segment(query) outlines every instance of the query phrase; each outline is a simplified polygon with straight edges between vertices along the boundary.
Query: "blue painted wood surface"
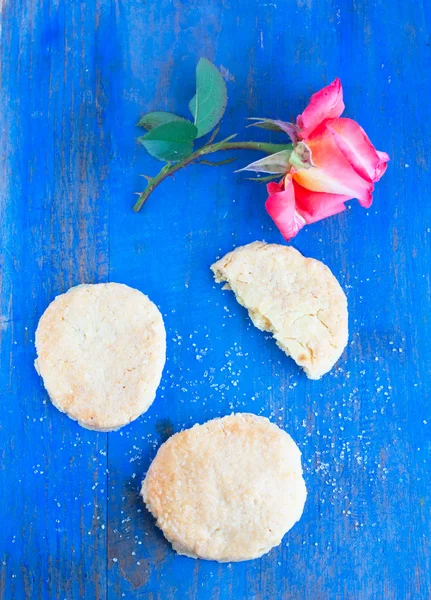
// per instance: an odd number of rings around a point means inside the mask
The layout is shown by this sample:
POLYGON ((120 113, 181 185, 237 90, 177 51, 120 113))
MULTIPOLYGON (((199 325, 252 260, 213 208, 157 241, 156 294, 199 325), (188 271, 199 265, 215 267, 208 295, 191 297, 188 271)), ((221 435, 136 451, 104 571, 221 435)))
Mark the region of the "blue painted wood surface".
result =
MULTIPOLYGON (((3 0, 1 21, 0 174, 0 400, 0 600, 74 599, 336 600, 427 600, 431 597, 429 468, 430 462, 430 288, 431 196, 429 171, 431 66, 430 3, 426 1, 234 0, 124 0, 75 2, 3 0), (355 201, 345 213, 303 230, 293 242, 298 249, 327 263, 345 287, 350 305, 350 343, 337 369, 319 382, 308 381, 268 338, 254 328, 232 295, 214 286, 208 267, 214 259, 235 246, 259 239, 282 242, 264 210, 265 189, 234 174, 231 165, 222 168, 192 167, 162 185, 139 216, 131 213, 132 193, 142 189, 141 173, 154 174, 159 167, 136 143, 136 119, 148 109, 167 109, 186 114, 196 62, 202 54, 224 69, 230 98, 221 133, 245 135, 246 116, 294 117, 305 105, 311 93, 338 76, 343 80, 347 115, 363 125, 378 148, 391 154, 389 170, 376 189, 374 206, 366 212, 355 201), (234 410, 251 411, 270 417, 290 432, 302 449, 309 495, 303 519, 270 554, 251 563, 223 565, 175 556, 138 499, 139 484, 163 437, 181 428, 234 410), (34 369, 34 333, 38 318, 55 295, 83 282, 120 281, 143 290, 162 308, 168 333, 168 360, 156 402, 144 417, 115 434, 90 433, 52 407, 34 369)), ((241 154, 238 166, 252 158, 241 154)))

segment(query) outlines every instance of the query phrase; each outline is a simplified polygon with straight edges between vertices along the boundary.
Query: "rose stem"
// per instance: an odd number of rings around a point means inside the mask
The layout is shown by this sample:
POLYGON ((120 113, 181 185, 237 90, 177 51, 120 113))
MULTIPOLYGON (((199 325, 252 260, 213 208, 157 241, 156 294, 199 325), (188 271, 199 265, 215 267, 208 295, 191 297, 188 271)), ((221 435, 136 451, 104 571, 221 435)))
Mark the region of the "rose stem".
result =
POLYGON ((149 183, 145 191, 139 194, 139 198, 133 207, 134 212, 139 212, 142 207, 148 198, 158 185, 168 177, 172 175, 179 170, 196 161, 200 157, 215 152, 227 150, 235 150, 240 149, 260 151, 270 154, 287 149, 292 149, 292 144, 276 144, 261 142, 251 142, 217 142, 213 144, 207 145, 200 148, 186 158, 173 164, 169 163, 163 167, 159 173, 155 177, 151 178, 149 183))

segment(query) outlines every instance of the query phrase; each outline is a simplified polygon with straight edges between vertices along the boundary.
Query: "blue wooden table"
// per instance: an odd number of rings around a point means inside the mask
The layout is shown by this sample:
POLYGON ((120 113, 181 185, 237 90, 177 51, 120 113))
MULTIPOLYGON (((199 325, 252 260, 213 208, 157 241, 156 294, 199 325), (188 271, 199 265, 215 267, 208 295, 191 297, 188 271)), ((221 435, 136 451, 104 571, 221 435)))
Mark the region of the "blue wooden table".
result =
MULTIPOLYGON (((1 21, 0 174, 0 400, 0 600, 148 599, 221 600, 427 600, 431 597, 430 440, 430 287, 431 191, 430 187, 431 7, 429 1, 337 0, 123 0, 78 2, 3 0, 1 21), (193 93, 195 64, 204 55, 224 70, 230 99, 220 133, 239 133, 244 140, 246 116, 292 118, 303 109, 311 93, 339 75, 345 88, 346 115, 362 123, 376 146, 392 156, 388 172, 376 188, 374 205, 367 212, 354 201, 347 212, 302 230, 292 245, 328 264, 346 289, 350 310, 350 341, 338 368, 318 382, 308 381, 267 336, 256 330, 231 295, 214 284, 208 265, 232 247, 260 239, 283 242, 264 209, 265 188, 234 174, 232 164, 218 169, 195 165, 159 187, 139 216, 130 211, 134 192, 143 190, 142 173, 154 174, 160 165, 136 144, 138 116, 154 108, 184 113, 193 93), (257 561, 222 565, 175 556, 137 497, 141 480, 158 446, 173 431, 233 411, 250 411, 268 416, 291 433, 301 448, 309 494, 303 518, 274 551, 257 561), (167 363, 158 397, 148 413, 122 431, 108 434, 86 431, 53 408, 33 367, 35 326, 47 305, 58 294, 80 282, 120 281, 146 292, 163 310, 168 334, 167 363)), ((255 156, 238 153, 238 168, 255 156)))

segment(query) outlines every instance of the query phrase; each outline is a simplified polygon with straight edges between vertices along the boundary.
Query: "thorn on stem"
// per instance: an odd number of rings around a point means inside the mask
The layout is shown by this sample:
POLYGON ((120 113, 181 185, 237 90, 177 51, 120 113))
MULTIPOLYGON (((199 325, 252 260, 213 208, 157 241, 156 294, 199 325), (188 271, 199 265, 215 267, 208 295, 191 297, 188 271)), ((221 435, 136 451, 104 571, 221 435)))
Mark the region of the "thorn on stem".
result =
POLYGON ((212 143, 217 135, 220 129, 220 124, 218 124, 216 128, 215 128, 208 141, 205 145, 207 146, 208 145, 212 143))

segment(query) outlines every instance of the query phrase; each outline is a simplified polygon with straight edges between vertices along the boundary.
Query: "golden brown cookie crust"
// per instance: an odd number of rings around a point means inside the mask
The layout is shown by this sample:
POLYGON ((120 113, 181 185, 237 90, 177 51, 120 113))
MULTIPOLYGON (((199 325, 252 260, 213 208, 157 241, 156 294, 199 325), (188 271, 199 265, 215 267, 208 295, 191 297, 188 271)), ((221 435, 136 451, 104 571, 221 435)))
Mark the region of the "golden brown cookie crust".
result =
POLYGON ((115 430, 132 421, 146 411, 153 402, 165 362, 166 346, 166 335, 162 317, 156 306, 140 291, 119 283, 87 284, 74 287, 58 297, 50 304, 41 318, 36 332, 37 370, 42 377, 52 403, 60 410, 86 428, 101 431, 115 430))
POLYGON ((141 493, 146 506, 157 520, 157 524, 178 553, 221 562, 249 560, 261 556, 280 543, 283 536, 301 517, 306 496, 299 449, 290 436, 266 418, 246 413, 239 413, 219 419, 215 419, 176 434, 161 446, 143 482, 141 493))

